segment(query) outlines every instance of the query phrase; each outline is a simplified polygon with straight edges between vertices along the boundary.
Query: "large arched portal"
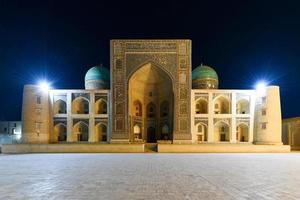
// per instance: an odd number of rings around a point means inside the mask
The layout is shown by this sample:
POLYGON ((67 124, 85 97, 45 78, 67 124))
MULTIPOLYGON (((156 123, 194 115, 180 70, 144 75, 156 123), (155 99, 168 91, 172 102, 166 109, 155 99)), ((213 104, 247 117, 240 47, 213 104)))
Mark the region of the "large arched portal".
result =
POLYGON ((142 66, 131 75, 128 86, 128 107, 129 113, 130 135, 131 141, 135 141, 134 132, 134 127, 137 123, 143 125, 140 127, 142 139, 146 142, 155 142, 158 140, 171 140, 173 136, 173 113, 174 97, 172 81, 169 74, 159 67, 152 63, 147 64, 142 66), (168 134, 160 127, 164 124, 168 124, 168 134))

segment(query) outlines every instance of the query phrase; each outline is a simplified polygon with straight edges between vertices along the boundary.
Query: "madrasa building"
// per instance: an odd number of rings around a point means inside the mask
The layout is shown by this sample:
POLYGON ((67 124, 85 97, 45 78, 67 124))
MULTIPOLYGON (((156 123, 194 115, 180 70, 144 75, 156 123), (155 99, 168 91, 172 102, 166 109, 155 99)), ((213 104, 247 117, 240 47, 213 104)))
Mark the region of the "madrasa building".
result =
POLYGON ((96 66, 89 69, 85 75, 85 89, 52 89, 46 92, 41 90, 38 85, 25 85, 23 93, 22 120, 22 142, 28 144, 45 144, 56 143, 60 144, 75 143, 94 144, 98 143, 123 144, 139 144, 150 143, 174 145, 179 144, 212 144, 216 146, 224 144, 251 144, 251 146, 266 145, 282 145, 281 132, 281 117, 280 94, 278 86, 267 86, 263 94, 255 90, 219 89, 219 78, 216 71, 212 67, 201 65, 192 70, 191 55, 191 40, 111 40, 110 48, 110 69, 103 66, 96 66))

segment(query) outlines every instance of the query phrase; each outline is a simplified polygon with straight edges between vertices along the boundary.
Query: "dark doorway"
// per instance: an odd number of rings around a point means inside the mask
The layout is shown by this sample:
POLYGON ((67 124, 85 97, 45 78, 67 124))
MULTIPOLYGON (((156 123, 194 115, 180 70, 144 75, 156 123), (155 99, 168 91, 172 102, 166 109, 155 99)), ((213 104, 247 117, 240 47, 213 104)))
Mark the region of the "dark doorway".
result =
POLYGON ((156 143, 157 141, 156 142, 156 137, 155 128, 153 127, 148 127, 147 132, 147 142, 150 143, 156 143))

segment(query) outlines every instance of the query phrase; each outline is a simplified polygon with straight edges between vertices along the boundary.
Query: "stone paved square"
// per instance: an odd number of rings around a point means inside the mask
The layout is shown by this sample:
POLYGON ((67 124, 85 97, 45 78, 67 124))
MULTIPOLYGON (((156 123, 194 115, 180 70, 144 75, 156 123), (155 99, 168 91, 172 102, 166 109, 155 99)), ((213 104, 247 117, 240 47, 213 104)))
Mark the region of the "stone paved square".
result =
POLYGON ((257 199, 300 199, 300 154, 296 153, 288 154, 35 154, 13 155, 0 155, 0 199, 130 199, 257 199))

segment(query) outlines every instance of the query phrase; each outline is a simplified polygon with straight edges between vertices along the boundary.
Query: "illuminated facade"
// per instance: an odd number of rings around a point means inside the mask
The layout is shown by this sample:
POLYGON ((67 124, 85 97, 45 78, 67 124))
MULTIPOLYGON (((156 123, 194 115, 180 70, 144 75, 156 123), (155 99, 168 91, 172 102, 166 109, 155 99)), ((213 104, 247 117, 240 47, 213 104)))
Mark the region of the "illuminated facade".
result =
POLYGON ((236 90, 218 89, 219 82, 217 74, 213 68, 202 65, 191 71, 191 40, 111 40, 111 62, 110 71, 102 66, 90 68, 85 77, 85 89, 73 90, 51 90, 47 92, 41 91, 38 86, 28 85, 24 86, 22 117, 23 125, 22 137, 24 143, 59 143, 86 142, 95 143, 99 142, 116 143, 171 143, 175 144, 222 143, 281 144, 281 115, 279 86, 268 86, 262 95, 255 90, 236 90))

